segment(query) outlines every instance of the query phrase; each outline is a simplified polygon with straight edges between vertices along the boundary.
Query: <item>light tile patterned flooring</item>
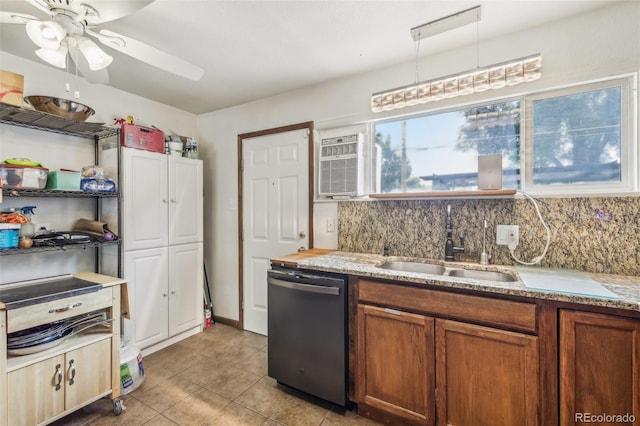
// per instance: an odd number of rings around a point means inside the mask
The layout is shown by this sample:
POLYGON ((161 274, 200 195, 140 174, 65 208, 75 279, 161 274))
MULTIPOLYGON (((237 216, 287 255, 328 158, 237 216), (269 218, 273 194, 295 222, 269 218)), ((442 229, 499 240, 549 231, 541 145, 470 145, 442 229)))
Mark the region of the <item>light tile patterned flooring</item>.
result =
POLYGON ((152 426, 181 425, 241 426, 246 425, 331 426, 360 426, 377 424, 348 411, 280 385, 267 375, 267 339, 263 336, 220 324, 214 324, 210 329, 143 358, 146 379, 138 389, 122 397, 126 410, 119 416, 113 415, 112 402, 108 399, 102 399, 55 422, 55 426, 106 425, 152 426))

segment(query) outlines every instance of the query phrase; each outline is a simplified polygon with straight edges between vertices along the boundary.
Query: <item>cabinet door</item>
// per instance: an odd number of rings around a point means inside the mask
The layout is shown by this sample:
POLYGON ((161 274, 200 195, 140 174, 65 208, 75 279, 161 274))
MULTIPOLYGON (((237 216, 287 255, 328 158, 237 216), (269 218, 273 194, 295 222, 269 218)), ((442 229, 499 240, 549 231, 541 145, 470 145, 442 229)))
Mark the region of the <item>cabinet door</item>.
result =
POLYGON ((42 423, 47 419, 62 413, 65 409, 65 390, 64 373, 65 369, 64 356, 60 355, 8 373, 8 425, 33 425, 42 423))
POLYGON ((538 350, 537 337, 447 320, 436 320, 436 364, 437 410, 438 424, 459 426, 538 425, 538 389, 538 350))
POLYGON ((203 241, 203 169, 201 160, 170 156, 169 161, 169 244, 183 244, 203 241))
POLYGON ((164 340, 168 337, 168 247, 125 252, 125 278, 128 284, 131 320, 125 322, 125 334, 134 340, 141 349, 164 340))
POLYGON ((65 395, 65 410, 73 410, 82 406, 91 400, 111 390, 111 339, 106 339, 66 353, 65 358, 65 380, 66 384, 65 395))
POLYGON ((197 243, 173 246, 169 246, 169 269, 170 273, 169 288, 169 335, 172 336, 197 326, 203 324, 202 294, 203 284, 203 243, 197 243))
POLYGON ((595 415, 627 416, 627 420, 623 418, 604 423, 640 424, 640 320, 592 313, 563 310, 560 314, 560 425, 571 425, 590 422, 585 419, 586 415, 595 415), (629 420, 630 415, 636 418, 634 423, 629 420))
POLYGON ((167 179, 167 156, 163 154, 134 149, 123 148, 124 190, 124 250, 129 251, 164 246, 168 244, 168 202, 167 179))
POLYGON ((414 424, 433 424, 435 407, 434 388, 434 318, 366 305, 358 305, 357 322, 358 335, 356 392, 357 402, 373 408, 378 411, 396 416, 414 424))

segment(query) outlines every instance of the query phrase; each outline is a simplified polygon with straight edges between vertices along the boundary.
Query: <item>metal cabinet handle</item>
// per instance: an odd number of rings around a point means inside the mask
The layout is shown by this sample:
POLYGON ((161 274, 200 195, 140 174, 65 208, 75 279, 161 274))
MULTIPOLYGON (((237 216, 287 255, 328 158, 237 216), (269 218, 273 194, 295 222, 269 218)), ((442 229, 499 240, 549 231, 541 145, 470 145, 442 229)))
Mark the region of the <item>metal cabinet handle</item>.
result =
POLYGON ((165 291, 163 294, 163 297, 167 297, 168 295, 165 291))
POLYGON ((402 315, 402 311, 397 310, 389 308, 384 308, 384 312, 387 313, 395 315, 402 315))
POLYGON ((175 290, 171 290, 171 294, 176 294, 176 291, 175 290))
POLYGON ((57 391, 61 389, 61 384, 63 379, 63 375, 61 367, 62 367, 61 364, 57 364, 56 366, 55 379, 56 377, 55 390, 57 391))
POLYGON ((77 303, 70 304, 70 305, 59 308, 53 308, 48 311, 48 313, 55 313, 64 312, 75 308, 83 305, 83 302, 75 302, 77 303))
POLYGON ((336 296, 340 295, 340 288, 338 287, 305 284, 282 280, 275 278, 271 278, 267 281, 269 285, 273 285, 285 288, 297 290, 310 293, 316 293, 336 296))
POLYGON ((70 372, 69 385, 73 385, 75 381, 76 370, 73 358, 72 360, 69 361, 69 370, 70 372))
POLYGON ((172 202, 170 203, 174 203, 177 201, 174 199, 169 200, 172 202))

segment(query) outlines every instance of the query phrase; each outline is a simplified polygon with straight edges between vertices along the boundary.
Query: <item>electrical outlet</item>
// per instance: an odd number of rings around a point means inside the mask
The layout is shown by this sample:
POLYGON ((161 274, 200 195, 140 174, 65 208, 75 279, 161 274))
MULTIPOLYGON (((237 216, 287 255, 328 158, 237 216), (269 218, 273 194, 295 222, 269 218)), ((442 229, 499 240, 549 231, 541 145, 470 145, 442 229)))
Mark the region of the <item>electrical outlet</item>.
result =
POLYGON ((517 246, 519 243, 519 226, 515 225, 511 225, 508 234, 508 244, 507 244, 510 250, 514 250, 517 246))
POLYGON ((518 245, 519 241, 519 225, 497 225, 496 234, 496 243, 499 245, 507 245, 514 248, 518 245))

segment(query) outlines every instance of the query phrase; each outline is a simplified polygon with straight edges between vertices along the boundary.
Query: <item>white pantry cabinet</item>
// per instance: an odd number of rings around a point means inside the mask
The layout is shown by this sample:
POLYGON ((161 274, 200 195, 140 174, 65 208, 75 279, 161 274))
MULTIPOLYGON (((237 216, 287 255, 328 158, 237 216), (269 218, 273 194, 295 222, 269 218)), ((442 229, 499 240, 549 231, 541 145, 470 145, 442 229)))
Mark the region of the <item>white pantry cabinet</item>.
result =
POLYGON ((129 251, 178 244, 198 242, 203 240, 203 206, 202 161, 128 148, 122 148, 123 153, 124 235, 124 252, 129 251))
POLYGON ((127 280, 131 297, 131 320, 124 323, 125 336, 135 341, 137 346, 149 353, 202 330, 203 319, 203 161, 130 148, 118 148, 122 151, 123 225, 124 276, 127 280))
POLYGON ((129 284, 129 296, 132 321, 125 321, 125 336, 135 336, 136 345, 144 349, 166 341, 170 338, 199 328, 203 321, 202 301, 203 263, 203 244, 199 242, 172 246, 132 251, 125 254, 125 274, 134 285, 129 284))

